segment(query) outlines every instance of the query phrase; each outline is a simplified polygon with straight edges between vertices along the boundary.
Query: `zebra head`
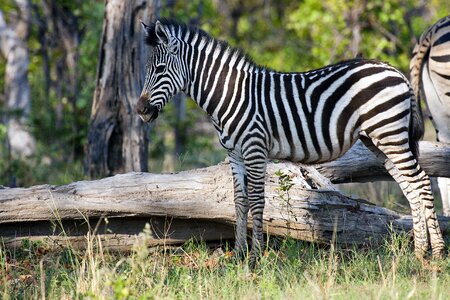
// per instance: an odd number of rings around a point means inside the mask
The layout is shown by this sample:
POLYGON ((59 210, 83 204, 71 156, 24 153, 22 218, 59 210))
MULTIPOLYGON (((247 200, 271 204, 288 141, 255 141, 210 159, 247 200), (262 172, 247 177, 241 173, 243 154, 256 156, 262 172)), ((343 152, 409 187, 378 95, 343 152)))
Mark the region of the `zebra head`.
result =
POLYGON ((147 61, 145 81, 144 87, 136 106, 136 111, 144 122, 150 122, 156 119, 159 113, 168 101, 177 93, 185 89, 188 79, 186 69, 182 67, 183 65, 181 57, 182 41, 178 37, 173 26, 157 21, 148 25, 142 23, 145 35, 145 42, 153 48, 147 61))

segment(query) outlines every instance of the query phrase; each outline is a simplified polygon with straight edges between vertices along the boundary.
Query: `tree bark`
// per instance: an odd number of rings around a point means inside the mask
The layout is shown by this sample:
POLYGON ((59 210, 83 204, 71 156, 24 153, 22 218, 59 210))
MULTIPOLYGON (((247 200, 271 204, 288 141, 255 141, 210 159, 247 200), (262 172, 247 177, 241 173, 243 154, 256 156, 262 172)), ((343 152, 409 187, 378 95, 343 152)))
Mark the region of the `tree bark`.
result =
POLYGON ((95 89, 88 136, 87 166, 89 175, 93 177, 106 176, 131 171, 147 171, 147 148, 148 144, 147 129, 134 111, 134 107, 142 88, 145 74, 146 47, 143 42, 139 20, 153 20, 157 14, 159 6, 159 0, 152 0, 148 1, 140 0, 125 1, 119 0, 107 0, 105 4, 105 13, 98 68, 97 73, 97 85, 95 89))
POLYGON ((35 153, 36 147, 36 143, 34 138, 27 127, 28 118, 30 113, 31 107, 30 88, 28 80, 28 68, 29 64, 28 49, 23 39, 27 37, 29 24, 30 6, 28 1, 16 1, 22 17, 15 25, 7 26, 7 25, 0 10, 0 54, 6 58, 5 81, 5 93, 6 107, 8 117, 3 120, 7 126, 8 130, 7 134, 8 138, 8 142, 12 156, 16 158, 24 158, 30 156, 35 153))
MULTIPOLYGON (((120 247, 132 244, 147 221, 152 225, 148 244, 156 245, 179 244, 191 238, 202 238, 206 241, 218 240, 231 238, 235 221, 231 172, 228 164, 221 164, 216 166, 172 174, 129 173, 94 181, 82 181, 60 186, 45 185, 32 187, 0 190, 0 233, 6 243, 13 244, 23 238, 42 238, 47 235, 60 242, 68 239, 77 242, 86 238, 79 236, 88 230, 85 220, 93 220, 90 224, 105 242, 115 238, 110 247, 120 247), (61 229, 49 231, 49 220, 70 235, 66 238, 60 236, 61 229), (112 228, 104 222, 95 227, 98 220, 107 217, 112 228), (85 230, 76 225, 78 219, 78 224, 85 223, 85 230), (135 225, 125 226, 126 220, 135 225)), ((264 229, 269 235, 288 236, 298 239, 327 244, 335 238, 337 244, 375 244, 389 236, 390 231, 409 231, 412 227, 412 218, 372 204, 366 201, 349 198, 332 189, 332 185, 311 167, 301 168, 293 163, 270 163, 267 170, 266 185, 266 205, 264 215, 264 229), (289 177, 294 186, 287 192, 280 191, 279 176, 274 173, 280 171, 289 177)), ((443 218, 440 223, 444 232, 448 231, 450 219, 443 218)))

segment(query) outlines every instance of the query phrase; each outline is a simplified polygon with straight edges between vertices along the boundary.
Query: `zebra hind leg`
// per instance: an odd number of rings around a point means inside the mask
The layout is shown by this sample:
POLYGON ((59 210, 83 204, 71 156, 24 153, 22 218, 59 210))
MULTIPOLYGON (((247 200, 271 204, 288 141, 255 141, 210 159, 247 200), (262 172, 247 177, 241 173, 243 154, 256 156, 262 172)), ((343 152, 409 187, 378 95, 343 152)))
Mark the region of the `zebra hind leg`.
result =
POLYGON ((429 178, 421 168, 411 150, 408 142, 402 144, 398 144, 397 140, 387 137, 380 139, 371 138, 371 141, 363 138, 363 142, 380 158, 383 159, 386 169, 399 185, 410 204, 413 221, 414 241, 416 255, 420 258, 424 257, 428 251, 428 236, 432 247, 433 257, 439 258, 443 256, 445 246, 439 226, 436 213, 434 207, 433 197, 429 178))

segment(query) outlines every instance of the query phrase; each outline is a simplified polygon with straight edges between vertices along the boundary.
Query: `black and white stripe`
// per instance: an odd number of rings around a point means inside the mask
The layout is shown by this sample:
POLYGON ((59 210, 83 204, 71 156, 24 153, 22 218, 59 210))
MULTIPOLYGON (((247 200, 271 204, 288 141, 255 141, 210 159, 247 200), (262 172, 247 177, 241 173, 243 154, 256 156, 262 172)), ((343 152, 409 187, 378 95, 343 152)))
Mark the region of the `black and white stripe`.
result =
POLYGON ((245 252, 246 246, 247 217, 249 209, 253 217, 252 262, 257 258, 263 239, 264 182, 266 163, 268 158, 283 159, 305 163, 318 163, 335 159, 343 154, 360 138, 381 157, 386 161, 387 168, 399 183, 411 204, 413 213, 416 251, 421 256, 428 250, 428 228, 431 236, 435 237, 432 247, 435 254, 440 254, 444 247, 434 211, 429 179, 417 163, 417 141, 423 132, 412 89, 404 76, 391 66, 380 62, 359 59, 347 61, 304 73, 283 73, 258 66, 238 50, 230 48, 226 43, 213 39, 203 31, 168 21, 164 21, 145 27, 147 42, 155 48, 149 62, 146 84, 138 104, 138 111, 144 120, 153 119, 147 112, 159 111, 176 91, 183 91, 191 97, 207 112, 217 130, 221 144, 228 150, 234 179, 237 226, 236 233, 236 247, 238 252, 245 252), (162 75, 155 73, 156 64, 166 60, 167 65, 177 65, 178 69, 166 68, 167 74, 162 75), (177 89, 162 88, 162 83, 171 80, 177 89), (425 215, 421 210, 424 205, 429 209, 425 215), (187 75, 179 70, 187 70, 187 75))
MULTIPOLYGON (((446 16, 438 21, 425 31, 415 46, 410 64, 410 75, 412 84, 418 100, 424 98, 432 118, 432 122, 436 130, 436 136, 438 141, 450 143, 450 16, 446 16)), ((446 178, 438 178, 439 188, 440 188, 444 215, 450 216, 450 179, 446 178)))

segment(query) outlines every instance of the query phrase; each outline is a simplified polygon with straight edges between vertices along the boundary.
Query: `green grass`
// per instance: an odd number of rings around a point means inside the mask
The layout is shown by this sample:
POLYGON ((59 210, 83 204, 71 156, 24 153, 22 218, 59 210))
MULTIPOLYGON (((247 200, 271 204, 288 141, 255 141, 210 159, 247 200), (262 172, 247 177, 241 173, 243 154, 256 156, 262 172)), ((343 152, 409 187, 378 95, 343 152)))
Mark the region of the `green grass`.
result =
POLYGON ((190 242, 179 248, 149 248, 145 246, 146 234, 142 233, 135 247, 128 254, 116 253, 103 249, 91 238, 86 250, 76 251, 69 245, 54 251, 45 242, 33 243, 25 241, 22 246, 14 251, 2 249, 0 253, 0 299, 45 299, 67 299, 362 299, 450 299, 450 259, 421 263, 414 256, 407 236, 393 236, 391 240, 376 248, 364 248, 337 249, 289 239, 270 241, 275 246, 267 248, 256 270, 252 272, 247 266, 247 262, 235 262, 228 247, 212 249, 201 243, 190 242))

